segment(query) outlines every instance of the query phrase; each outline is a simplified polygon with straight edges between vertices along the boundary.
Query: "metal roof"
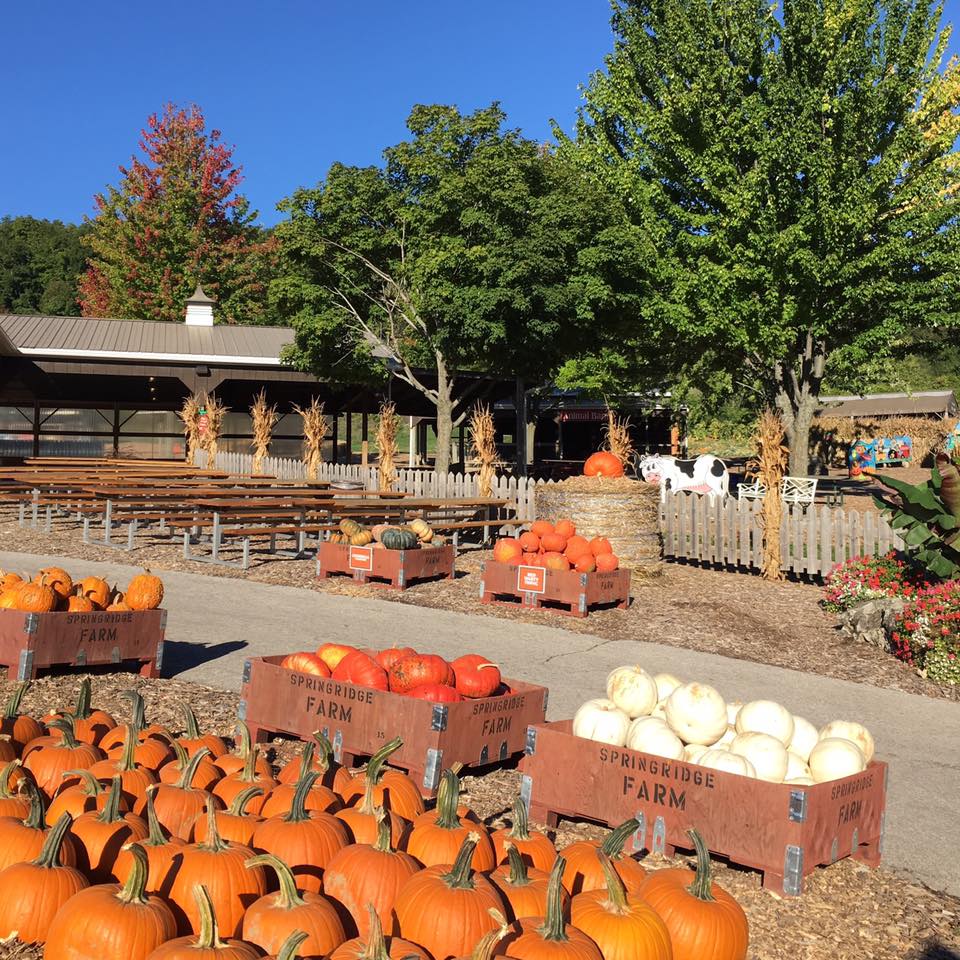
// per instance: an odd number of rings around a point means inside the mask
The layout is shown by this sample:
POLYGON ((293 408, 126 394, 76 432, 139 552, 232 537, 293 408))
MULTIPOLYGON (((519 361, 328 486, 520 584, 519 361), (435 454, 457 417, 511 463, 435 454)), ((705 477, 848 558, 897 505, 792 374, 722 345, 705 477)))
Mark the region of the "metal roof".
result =
POLYGON ((269 366, 279 366, 281 350, 295 339, 291 328, 233 325, 191 326, 183 323, 117 319, 18 315, 0 315, 0 343, 6 338, 21 356, 55 359, 151 361, 269 366))
POLYGON ((943 417, 956 416, 960 407, 952 390, 910 393, 888 393, 868 395, 821 396, 817 415, 835 418, 864 418, 874 416, 938 416, 943 417))

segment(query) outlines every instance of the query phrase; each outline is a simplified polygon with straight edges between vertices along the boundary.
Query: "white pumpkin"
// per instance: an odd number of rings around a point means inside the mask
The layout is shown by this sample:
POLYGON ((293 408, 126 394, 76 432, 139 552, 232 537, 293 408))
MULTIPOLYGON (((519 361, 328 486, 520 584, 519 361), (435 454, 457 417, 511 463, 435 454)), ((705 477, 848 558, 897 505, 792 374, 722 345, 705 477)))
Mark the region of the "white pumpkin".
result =
POLYGON ((742 701, 735 701, 727 702, 727 712, 728 724, 735 726, 737 717, 738 714, 743 705, 742 701))
POLYGON ((872 736, 865 726, 857 722, 840 720, 835 720, 823 727, 819 734, 819 739, 836 738, 848 739, 859 747, 867 764, 872 760, 875 750, 875 744, 872 736))
POLYGON ((695 764, 699 762, 700 757, 711 748, 705 745, 697 744, 689 744, 684 747, 684 756, 683 758, 686 762, 695 764))
POLYGON ((819 739, 819 733, 812 723, 802 717, 794 715, 794 730, 793 735, 787 749, 807 762, 811 751, 819 739))
POLYGON ((806 761, 802 757, 788 750, 788 765, 784 780, 789 781, 801 777, 810 777, 810 770, 806 761))
POLYGON ((731 752, 747 758, 752 764, 759 779, 776 783, 782 783, 788 768, 788 758, 786 749, 778 739, 762 732, 745 732, 737 735, 728 748, 731 752))
POLYGON ((659 701, 651 712, 650 716, 656 718, 666 721, 666 715, 665 711, 666 701, 659 701))
POLYGON ((684 755, 684 746, 681 741, 665 722, 649 717, 641 717, 631 723, 626 740, 626 747, 641 752, 672 759, 682 759, 684 755))
POLYGON ((649 714, 658 701, 657 686, 653 678, 638 665, 636 666, 622 666, 615 669, 608 675, 606 683, 607 697, 631 719, 649 714))
POLYGON ((819 741, 811 752, 809 760, 810 776, 818 783, 842 778, 862 772, 866 766, 864 754, 858 746, 850 740, 838 737, 829 737, 819 741))
POLYGON ((784 784, 811 786, 815 784, 814 780, 808 776, 802 776, 791 779, 784 780, 784 784))
POLYGON ((726 748, 738 734, 734 726, 728 726, 726 731, 720 739, 710 746, 714 748, 726 748))
POLYGON ((743 705, 737 715, 735 726, 738 733, 758 732, 767 734, 778 740, 786 747, 790 742, 794 730, 793 715, 778 703, 768 700, 756 700, 743 705))
POLYGON ((757 774, 753 765, 748 758, 723 749, 717 749, 711 748, 702 755, 698 762, 700 766, 749 777, 756 778, 757 774))
POLYGON ((572 729, 575 736, 613 745, 624 746, 630 722, 630 718, 609 699, 600 698, 587 701, 577 710, 573 720, 572 729))
POLYGON ((673 675, 668 673, 658 673, 653 677, 657 687, 659 701, 665 701, 676 688, 681 685, 681 681, 673 675))
POLYGON ((677 687, 666 701, 665 712, 666 720, 672 730, 686 743, 712 744, 722 737, 728 725, 727 720, 726 704, 717 690, 711 686, 697 682, 690 682, 677 687))

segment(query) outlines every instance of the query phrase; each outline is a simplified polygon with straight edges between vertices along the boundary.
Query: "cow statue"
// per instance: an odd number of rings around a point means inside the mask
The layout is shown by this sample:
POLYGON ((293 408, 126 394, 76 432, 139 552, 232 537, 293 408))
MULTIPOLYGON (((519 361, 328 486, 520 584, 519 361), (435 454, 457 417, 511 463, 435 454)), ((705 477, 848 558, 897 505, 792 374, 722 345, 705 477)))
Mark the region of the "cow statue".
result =
POLYGON ((729 492, 729 475, 725 463, 716 456, 707 454, 693 459, 680 459, 670 456, 655 455, 642 457, 639 464, 639 471, 645 482, 660 484, 661 500, 665 502, 667 493, 676 493, 684 490, 714 496, 727 496, 729 492))

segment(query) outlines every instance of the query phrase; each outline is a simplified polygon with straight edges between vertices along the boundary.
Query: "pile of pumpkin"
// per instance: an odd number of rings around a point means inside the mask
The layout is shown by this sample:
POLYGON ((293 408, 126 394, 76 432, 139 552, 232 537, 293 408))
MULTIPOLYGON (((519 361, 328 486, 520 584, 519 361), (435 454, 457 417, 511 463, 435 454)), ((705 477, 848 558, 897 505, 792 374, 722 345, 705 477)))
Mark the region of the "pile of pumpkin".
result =
POLYGON ((149 610, 160 606, 164 593, 163 581, 148 570, 133 577, 123 592, 115 586, 111 588, 105 579, 90 575, 74 582, 67 570, 52 566, 41 569, 34 578, 0 570, 0 609, 11 609, 27 612, 44 613, 54 611, 75 612, 149 610))
POLYGON ((618 667, 607 676, 606 698, 589 700, 578 709, 573 721, 573 733, 577 736, 722 771, 772 782, 807 786, 861 773, 874 757, 874 740, 868 729, 856 721, 834 720, 818 730, 810 722, 775 701, 727 702, 713 686, 698 682, 684 683, 671 674, 662 673, 652 676, 639 665, 618 667))
POLYGON ((387 549, 398 550, 416 549, 423 544, 432 543, 437 546, 443 540, 436 536, 431 526, 421 518, 414 519, 404 526, 385 524, 378 524, 368 529, 353 519, 343 518, 338 525, 339 529, 330 535, 330 542, 349 544, 353 546, 365 546, 370 544, 387 549))
POLYGON ((498 539, 494 546, 493 557, 495 561, 513 565, 541 566, 551 570, 565 571, 573 569, 580 573, 599 572, 611 572, 619 568, 619 558, 613 554, 611 545, 605 537, 599 536, 589 540, 577 534, 575 525, 571 521, 563 519, 554 524, 544 520, 535 521, 528 530, 516 538, 504 537, 498 539))
POLYGON ((457 702, 508 693, 497 664, 478 654, 465 654, 450 662, 438 655, 417 653, 412 647, 391 648, 371 654, 346 644, 324 643, 314 652, 298 652, 287 655, 279 665, 285 668, 438 703, 457 702))
POLYGON ((250 960, 262 956, 342 960, 449 960, 472 955, 479 960, 501 955, 526 960, 744 960, 748 922, 736 901, 710 879, 710 858, 697 835, 698 869, 647 871, 623 848, 639 824, 631 819, 602 841, 579 841, 557 852, 547 835, 529 829, 522 800, 515 804, 511 829, 490 830, 461 800, 456 770, 444 770, 436 808, 428 813, 414 780, 384 764, 402 741, 387 744, 355 774, 332 761, 329 742, 319 734, 278 771, 261 755, 240 723, 236 752, 219 736, 201 733, 190 708, 184 705, 184 733, 146 722, 142 697, 131 691, 132 717, 124 727, 90 704, 90 687, 84 683, 76 710, 36 720, 19 712, 19 690, 3 719, 7 760, 0 777, 0 938, 45 944, 44 957, 98 960, 250 960))

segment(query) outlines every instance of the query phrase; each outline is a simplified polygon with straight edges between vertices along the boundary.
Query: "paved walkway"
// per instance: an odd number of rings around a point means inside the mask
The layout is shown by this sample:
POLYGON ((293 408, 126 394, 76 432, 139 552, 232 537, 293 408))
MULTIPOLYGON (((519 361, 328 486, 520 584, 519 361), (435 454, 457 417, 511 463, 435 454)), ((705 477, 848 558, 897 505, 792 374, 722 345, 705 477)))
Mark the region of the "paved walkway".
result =
MULTIPOLYGON (((620 664, 638 662, 651 672, 669 671, 683 678, 698 678, 712 683, 729 699, 771 698, 819 725, 837 717, 863 721, 875 735, 878 755, 890 763, 885 863, 935 888, 960 896, 960 867, 950 852, 960 850, 960 820, 955 809, 960 790, 960 704, 691 651, 635 641, 611 641, 494 617, 479 617, 366 598, 340 596, 249 581, 163 571, 169 613, 164 672, 224 690, 238 689, 244 658, 312 648, 326 640, 361 642, 375 646, 410 645, 452 657, 468 650, 484 652, 502 664, 505 674, 548 685, 550 719, 569 717, 584 699, 601 694, 607 672, 620 664)), ((111 582, 125 582, 136 571, 133 567, 0 552, 0 568, 19 570, 60 562, 71 572, 99 572, 111 582)))

